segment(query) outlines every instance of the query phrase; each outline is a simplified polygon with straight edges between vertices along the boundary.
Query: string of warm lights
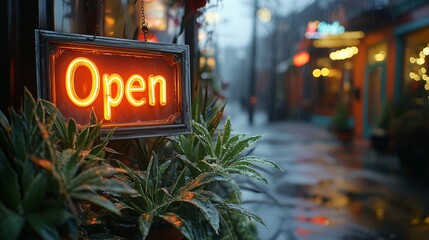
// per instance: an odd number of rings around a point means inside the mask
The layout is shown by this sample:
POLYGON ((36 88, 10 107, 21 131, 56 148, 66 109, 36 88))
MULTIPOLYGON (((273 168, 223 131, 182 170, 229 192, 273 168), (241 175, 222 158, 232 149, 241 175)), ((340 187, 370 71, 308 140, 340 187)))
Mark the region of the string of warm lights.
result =
POLYGON ((427 74, 427 70, 424 65, 426 62, 426 58, 429 54, 429 43, 427 46, 422 49, 419 53, 418 57, 413 56, 409 58, 409 61, 412 65, 412 69, 409 73, 409 76, 411 80, 418 81, 423 80, 427 82, 424 86, 425 90, 429 90, 429 77, 427 74))
POLYGON ((352 57, 358 53, 358 48, 355 46, 351 46, 353 47, 349 47, 338 50, 331 53, 330 54, 330 58, 333 60, 342 60, 347 59, 352 57))

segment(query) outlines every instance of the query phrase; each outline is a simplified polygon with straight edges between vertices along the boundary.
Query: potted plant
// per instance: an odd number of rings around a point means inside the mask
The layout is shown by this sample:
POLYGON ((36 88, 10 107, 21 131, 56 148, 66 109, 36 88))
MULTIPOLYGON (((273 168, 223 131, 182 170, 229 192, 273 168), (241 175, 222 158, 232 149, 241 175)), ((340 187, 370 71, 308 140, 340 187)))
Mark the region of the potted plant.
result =
POLYGON ((345 102, 343 101, 339 101, 336 106, 335 112, 332 118, 329 128, 334 134, 339 141, 343 144, 348 144, 352 142, 353 138, 353 128, 350 126, 349 121, 349 113, 345 102))
POLYGON ((54 106, 48 102, 40 100, 35 101, 26 89, 23 107, 20 111, 11 110, 8 118, 0 111, 0 186, 2 193, 0 197, 0 239, 58 239, 62 238, 77 239, 80 234, 81 215, 79 208, 80 204, 91 203, 115 214, 121 214, 111 201, 101 195, 99 191, 107 191, 119 193, 134 193, 135 191, 126 184, 113 176, 126 173, 123 169, 115 168, 108 164, 103 157, 105 153, 108 138, 104 141, 98 141, 100 123, 93 123, 82 129, 78 129, 73 120, 66 121, 54 106))
POLYGON ((385 101, 382 107, 380 114, 377 119, 375 127, 372 129, 370 137, 371 147, 372 145, 373 149, 379 153, 383 153, 384 154, 392 152, 392 143, 391 124, 393 117, 394 112, 393 109, 393 103, 390 101, 385 101))
POLYGON ((394 136, 398 158, 401 166, 405 174, 427 181, 429 180, 429 163, 426 150, 429 143, 429 108, 426 106, 422 107, 418 107, 410 108, 393 121, 392 126, 393 136, 394 136))
POLYGON ((91 112, 91 121, 87 126, 79 127, 73 119, 66 120, 53 104, 39 99, 35 101, 27 90, 22 110, 10 112, 9 118, 0 112, 0 186, 3 191, 0 197, 0 238, 14 239, 34 237, 44 239, 166 239, 203 239, 221 236, 235 239, 244 228, 233 229, 240 224, 231 224, 237 219, 249 218, 263 224, 261 219, 240 206, 240 189, 234 175, 244 175, 268 183, 263 175, 253 167, 253 163, 260 163, 281 170, 274 162, 266 158, 244 154, 247 149, 259 140, 261 136, 248 137, 243 134, 233 134, 231 121, 227 118, 222 129, 218 131, 225 105, 217 109, 215 101, 208 105, 195 101, 193 107, 194 118, 192 134, 156 139, 135 139, 134 149, 138 154, 137 162, 112 160, 111 156, 124 156, 128 154, 112 150, 108 144, 111 132, 103 141, 100 137, 101 124, 91 112))
MULTIPOLYGON (((224 107, 218 109, 211 104, 199 111, 199 117, 194 117, 193 134, 147 141, 140 139, 134 143, 138 150, 136 165, 144 168, 126 166, 121 160, 117 162, 118 166, 126 170, 129 174, 120 177, 136 190, 135 194, 123 194, 109 196, 120 206, 121 216, 105 215, 100 222, 105 222, 107 227, 110 223, 121 223, 128 221, 130 229, 134 232, 132 238, 147 239, 206 239, 210 236, 222 235, 230 239, 235 237, 231 216, 245 216, 263 224, 261 219, 240 206, 240 188, 233 175, 246 175, 267 183, 262 174, 253 168, 253 163, 262 163, 279 170, 278 166, 267 158, 246 155, 242 153, 259 140, 260 136, 247 137, 243 134, 236 135, 232 133, 231 121, 227 119, 221 131, 216 130, 221 121, 224 107)), ((194 110, 199 108, 198 103, 194 103, 194 110)), ((113 234, 121 236, 121 232, 113 234)))

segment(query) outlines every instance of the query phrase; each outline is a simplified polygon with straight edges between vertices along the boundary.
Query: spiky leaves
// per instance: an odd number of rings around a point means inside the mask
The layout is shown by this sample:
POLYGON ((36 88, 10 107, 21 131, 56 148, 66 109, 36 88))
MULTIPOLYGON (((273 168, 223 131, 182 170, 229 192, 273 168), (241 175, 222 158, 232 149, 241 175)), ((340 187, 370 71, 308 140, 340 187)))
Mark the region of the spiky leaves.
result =
MULTIPOLYGON (((219 124, 218 120, 223 110, 222 108, 218 116, 217 114, 209 124, 204 124, 193 121, 193 135, 188 137, 182 136, 175 139, 176 146, 179 152, 178 159, 185 163, 189 162, 188 166, 194 177, 209 173, 222 178, 217 180, 227 183, 228 187, 235 197, 235 201, 239 203, 239 198, 240 194, 239 187, 233 177, 235 174, 247 176, 265 183, 268 183, 265 177, 255 168, 254 164, 262 164, 281 171, 280 167, 275 163, 269 159, 263 157, 247 155, 244 153, 259 140, 262 136, 252 136, 248 137, 244 134, 232 135, 232 127, 230 119, 227 119, 221 131, 217 133, 212 127, 219 124)), ((205 196, 211 195, 213 201, 217 200, 218 211, 222 213, 236 213, 250 218, 264 225, 262 219, 240 207, 239 204, 225 203, 225 198, 220 198, 213 190, 204 192, 205 196)), ((222 217, 220 223, 226 222, 222 217)))
MULTIPOLYGON (((165 186, 160 183, 165 182, 166 174, 169 168, 175 167, 178 162, 169 160, 160 163, 160 159, 154 154, 146 171, 140 171, 134 170, 119 162, 117 163, 129 173, 126 181, 130 184, 137 190, 137 194, 131 195, 124 195, 121 202, 126 206, 122 209, 127 212, 127 215, 137 216, 140 231, 144 239, 149 234, 149 230, 154 223, 162 220, 169 223, 181 232, 187 239, 199 239, 207 234, 201 224, 205 224, 211 227, 216 233, 219 232, 221 223, 225 221, 222 216, 223 210, 228 207, 226 201, 210 189, 213 183, 228 182, 234 184, 228 176, 223 176, 220 172, 212 171, 202 173, 195 177, 189 177, 189 167, 180 168, 175 181, 170 185, 165 186)), ((238 190, 238 185, 234 187, 238 190)))
MULTIPOLYGON (((73 200, 87 200, 106 208, 114 212, 119 213, 111 202, 97 194, 97 190, 103 190, 121 192, 135 192, 124 183, 111 177, 118 173, 124 173, 123 169, 116 169, 100 161, 91 165, 85 164, 91 156, 101 156, 102 148, 94 149, 94 141, 98 136, 87 137, 79 144, 75 144, 77 148, 64 149, 58 145, 58 129, 62 128, 67 130, 68 134, 83 134, 70 122, 66 126, 62 116, 52 104, 33 99, 27 89, 22 112, 11 110, 8 118, 0 112, 0 186, 2 190, 0 197, 0 239, 34 238, 35 234, 44 239, 58 239, 62 237, 70 239, 77 239, 76 216, 73 211, 73 200), (57 230, 59 226, 68 226, 66 233, 61 233, 57 230)), ((88 136, 91 131, 87 130, 88 136)))
POLYGON ((46 166, 51 165, 56 156, 56 151, 51 131, 53 119, 45 115, 45 110, 42 104, 31 97, 30 93, 26 91, 23 110, 19 112, 11 110, 9 120, 1 112, 0 141, 0 184, 2 191, 0 195, 0 222, 1 226, 0 239, 10 239, 25 238, 35 234, 45 239, 58 239, 60 235, 56 227, 72 219, 73 215, 64 205, 64 199, 59 193, 59 189, 50 172, 34 163, 35 158, 42 165, 46 166))
POLYGON ((231 128, 232 128, 230 119, 227 119, 222 130, 215 139, 205 126, 197 122, 193 122, 194 135, 198 140, 198 144, 193 147, 195 148, 202 149, 204 157, 200 157, 194 154, 188 154, 194 152, 182 148, 187 143, 180 138, 179 137, 177 144, 179 151, 187 157, 190 162, 196 162, 199 169, 205 169, 207 172, 207 168, 213 171, 220 171, 227 175, 232 174, 238 174, 247 176, 258 180, 267 183, 266 178, 252 166, 256 163, 266 165, 276 170, 281 171, 281 168, 275 163, 269 159, 259 156, 250 156, 243 154, 246 150, 257 142, 262 137, 258 135, 249 137, 243 134, 235 135, 231 135, 231 128))

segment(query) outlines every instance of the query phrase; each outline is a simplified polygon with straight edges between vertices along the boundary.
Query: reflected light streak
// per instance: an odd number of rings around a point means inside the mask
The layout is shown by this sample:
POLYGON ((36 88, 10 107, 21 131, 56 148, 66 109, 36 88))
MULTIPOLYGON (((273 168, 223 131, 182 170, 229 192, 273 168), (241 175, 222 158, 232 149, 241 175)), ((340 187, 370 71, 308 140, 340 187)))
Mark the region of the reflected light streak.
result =
POLYGON ((330 220, 327 218, 323 216, 315 216, 310 219, 310 221, 314 224, 320 225, 327 226, 330 224, 330 220))

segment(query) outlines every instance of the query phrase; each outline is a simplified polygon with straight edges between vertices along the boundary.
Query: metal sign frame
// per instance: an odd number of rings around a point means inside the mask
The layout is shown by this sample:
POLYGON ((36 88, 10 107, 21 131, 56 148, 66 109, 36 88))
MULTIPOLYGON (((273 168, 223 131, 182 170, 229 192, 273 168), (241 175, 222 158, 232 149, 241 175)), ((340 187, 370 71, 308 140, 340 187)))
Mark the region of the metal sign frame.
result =
MULTIPOLYGON (((93 47, 101 51, 104 49, 110 50, 131 52, 136 55, 155 54, 159 55, 165 54, 169 56, 168 61, 174 60, 174 65, 177 69, 177 80, 175 75, 174 83, 177 88, 178 93, 174 92, 174 97, 179 99, 174 99, 173 103, 179 114, 170 117, 168 122, 163 122, 158 125, 155 120, 146 124, 141 122, 115 125, 116 124, 103 124, 102 129, 102 134, 105 134, 108 130, 115 129, 112 139, 123 139, 143 137, 149 137, 166 136, 191 133, 192 128, 191 123, 191 107, 190 100, 191 92, 190 80, 189 47, 184 45, 161 43, 153 43, 124 39, 118 39, 105 37, 77 34, 55 32, 36 29, 35 34, 37 85, 37 91, 38 97, 51 101, 55 92, 53 88, 56 82, 52 82, 55 77, 53 71, 52 56, 56 54, 58 46, 66 45, 71 47, 91 49, 93 47)), ((64 114, 66 118, 74 118, 74 116, 68 116, 64 114)))

